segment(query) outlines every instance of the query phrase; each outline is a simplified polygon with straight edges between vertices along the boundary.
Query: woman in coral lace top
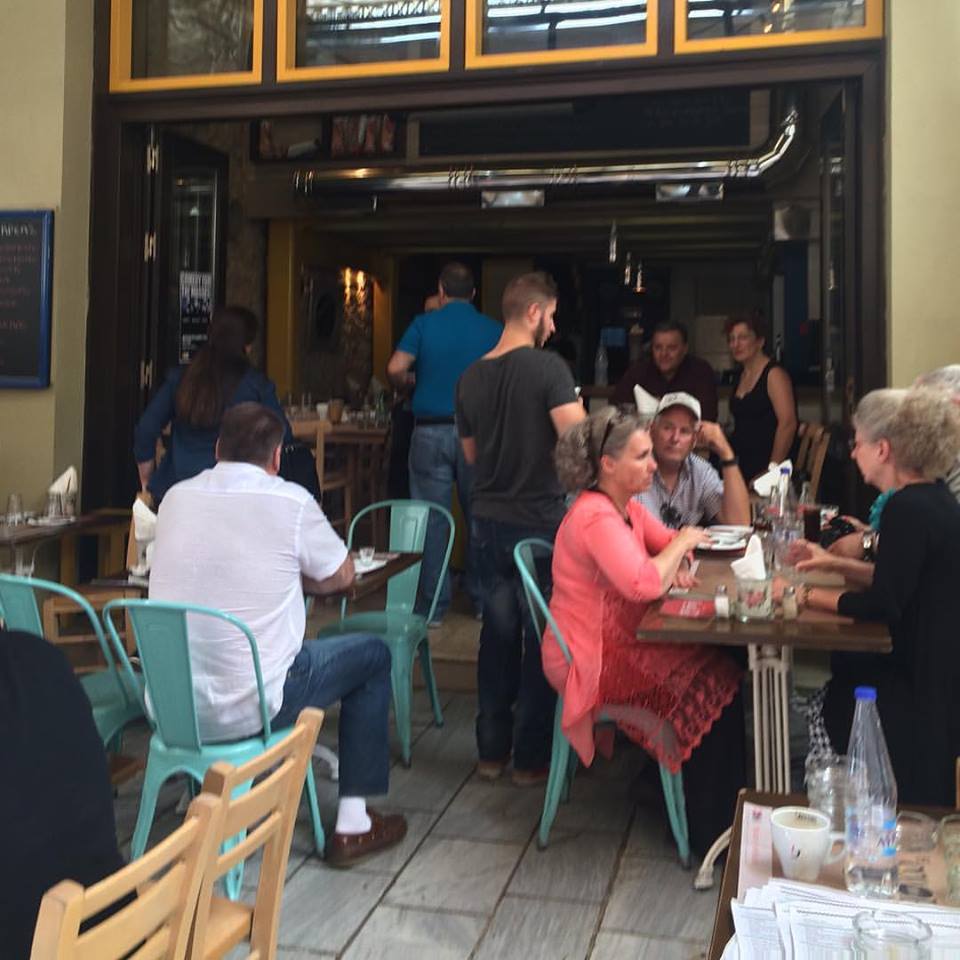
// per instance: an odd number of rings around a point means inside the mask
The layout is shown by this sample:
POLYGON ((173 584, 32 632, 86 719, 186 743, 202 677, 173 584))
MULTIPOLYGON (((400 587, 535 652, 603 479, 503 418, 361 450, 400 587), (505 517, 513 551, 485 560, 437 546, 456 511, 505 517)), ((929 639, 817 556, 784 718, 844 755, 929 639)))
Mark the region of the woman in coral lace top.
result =
POLYGON ((637 419, 608 407, 567 431, 558 442, 556 457, 559 478, 570 491, 580 493, 558 530, 553 557, 553 590, 550 608, 573 658, 570 666, 551 631, 546 631, 541 648, 545 677, 564 697, 562 729, 586 766, 594 757, 593 724, 602 709, 625 733, 674 773, 683 765, 691 846, 701 854, 732 819, 737 790, 744 783, 742 704, 737 696, 742 670, 725 652, 711 646, 647 643, 637 639, 637 627, 649 604, 664 595, 673 585, 690 586, 695 581, 685 569, 689 552, 707 537, 699 528, 668 529, 633 497, 649 487, 656 469, 650 437, 637 419))

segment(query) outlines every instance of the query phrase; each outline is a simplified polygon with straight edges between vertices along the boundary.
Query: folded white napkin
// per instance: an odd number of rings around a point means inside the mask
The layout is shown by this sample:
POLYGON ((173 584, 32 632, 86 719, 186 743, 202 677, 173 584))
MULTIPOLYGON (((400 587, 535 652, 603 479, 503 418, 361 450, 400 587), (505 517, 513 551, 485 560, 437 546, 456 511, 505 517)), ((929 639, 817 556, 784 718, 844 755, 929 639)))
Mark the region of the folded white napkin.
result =
POLYGON ((731 568, 738 579, 763 579, 767 576, 764 560, 762 543, 758 535, 752 535, 749 540, 743 557, 731 562, 731 568))
POLYGON ((781 468, 785 467, 789 468, 792 477, 793 468, 792 461, 788 459, 779 464, 772 462, 770 463, 767 471, 756 478, 753 482, 753 488, 761 497, 769 497, 773 490, 777 489, 779 485, 781 468))
POLYGON ((132 509, 134 536, 136 542, 138 563, 129 570, 135 576, 145 577, 150 570, 156 529, 157 515, 138 497, 134 502, 132 509))
POLYGON ((76 494, 78 489, 78 476, 75 466, 70 466, 55 480, 51 484, 48 489, 48 493, 63 495, 76 494))
POLYGON ((655 416, 659 402, 659 400, 639 385, 635 385, 633 391, 638 413, 641 417, 651 417, 655 416))

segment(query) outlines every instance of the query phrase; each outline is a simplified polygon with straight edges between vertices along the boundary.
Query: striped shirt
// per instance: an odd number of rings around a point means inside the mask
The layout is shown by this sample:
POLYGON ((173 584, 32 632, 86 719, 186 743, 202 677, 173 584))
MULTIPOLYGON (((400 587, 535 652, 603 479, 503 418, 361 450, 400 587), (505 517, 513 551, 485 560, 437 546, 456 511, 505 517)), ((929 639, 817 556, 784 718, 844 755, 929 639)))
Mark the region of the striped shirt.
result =
POLYGON ((681 466, 676 485, 672 493, 668 491, 658 470, 655 474, 650 489, 641 493, 636 497, 648 511, 669 527, 679 528, 685 526, 712 522, 720 513, 723 494, 723 482, 709 462, 695 454, 690 454, 681 466))

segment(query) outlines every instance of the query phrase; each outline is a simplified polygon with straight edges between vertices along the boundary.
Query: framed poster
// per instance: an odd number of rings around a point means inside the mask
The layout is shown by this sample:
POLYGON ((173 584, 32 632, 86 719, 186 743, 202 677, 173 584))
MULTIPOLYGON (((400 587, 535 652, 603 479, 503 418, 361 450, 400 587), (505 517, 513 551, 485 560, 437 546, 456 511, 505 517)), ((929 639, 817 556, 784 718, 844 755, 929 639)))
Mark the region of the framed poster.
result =
POLYGON ((47 388, 50 381, 53 211, 0 211, 0 388, 47 388))

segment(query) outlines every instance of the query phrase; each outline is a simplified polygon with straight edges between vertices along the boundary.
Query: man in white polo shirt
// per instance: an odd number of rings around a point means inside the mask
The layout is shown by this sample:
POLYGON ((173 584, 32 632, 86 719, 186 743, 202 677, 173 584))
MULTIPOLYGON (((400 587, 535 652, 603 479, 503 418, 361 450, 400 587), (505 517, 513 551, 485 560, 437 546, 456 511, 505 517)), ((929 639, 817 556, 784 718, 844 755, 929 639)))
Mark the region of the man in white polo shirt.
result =
POLYGON ((717 522, 748 525, 750 521, 749 495, 735 455, 719 424, 701 420, 701 408, 698 399, 685 392, 667 393, 661 398, 650 431, 657 468, 651 487, 637 496, 648 511, 670 527, 698 526, 717 522), (718 457, 722 478, 708 461, 693 453, 695 446, 706 447, 718 457))
MULTIPOLYGON (((407 831, 403 816, 383 816, 366 807, 365 797, 387 793, 389 764, 388 714, 390 698, 390 652, 379 637, 357 634, 304 643, 305 620, 304 592, 320 595, 339 592, 354 580, 354 568, 347 549, 309 493, 302 487, 278 477, 284 426, 275 413, 257 403, 242 403, 225 411, 217 445, 217 466, 170 488, 160 507, 150 579, 150 598, 212 607, 235 615, 250 627, 257 641, 267 707, 275 729, 291 726, 304 706, 327 707, 340 700, 339 741, 340 799, 336 829, 327 846, 327 862, 342 867, 401 840, 407 831)), ((196 616, 190 623, 191 670, 201 739, 223 741, 256 735, 261 728, 256 682, 247 639, 225 623, 196 616)))

